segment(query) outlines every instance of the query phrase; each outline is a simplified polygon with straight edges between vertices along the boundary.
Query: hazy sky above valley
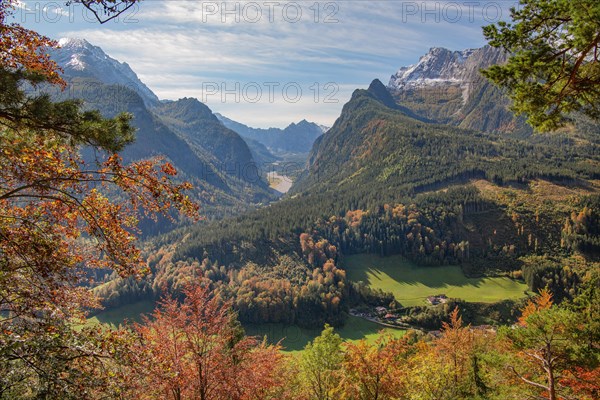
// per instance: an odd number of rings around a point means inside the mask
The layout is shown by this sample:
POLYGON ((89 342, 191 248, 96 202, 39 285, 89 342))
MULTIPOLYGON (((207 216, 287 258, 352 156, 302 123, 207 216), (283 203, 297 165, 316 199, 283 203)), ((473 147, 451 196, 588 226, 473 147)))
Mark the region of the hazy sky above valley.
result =
POLYGON ((26 1, 16 15, 16 21, 56 39, 63 37, 84 38, 121 62, 127 62, 138 75, 161 99, 198 98, 214 111, 251 126, 260 127, 283 127, 302 118, 331 126, 355 89, 366 88, 375 77, 387 84, 390 76, 402 66, 413 64, 433 46, 458 50, 486 45, 481 26, 509 17, 509 8, 517 5, 517 1, 321 1, 217 1, 145 0, 113 21, 100 26, 81 5, 65 6, 66 0, 52 1, 26 1))

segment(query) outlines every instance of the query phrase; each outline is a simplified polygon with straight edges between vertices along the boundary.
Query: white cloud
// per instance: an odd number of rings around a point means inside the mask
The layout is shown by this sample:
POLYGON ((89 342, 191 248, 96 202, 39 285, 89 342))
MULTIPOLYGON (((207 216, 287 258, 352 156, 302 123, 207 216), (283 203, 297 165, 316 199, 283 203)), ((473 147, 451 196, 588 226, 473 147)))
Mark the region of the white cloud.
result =
MULTIPOLYGON (((101 47, 114 58, 128 62, 144 82, 162 98, 177 98, 187 96, 202 97, 203 85, 213 82, 231 87, 237 82, 242 86, 251 83, 278 82, 282 85, 296 81, 304 87, 334 82, 341 87, 357 81, 365 87, 375 77, 384 81, 401 66, 414 63, 429 47, 440 46, 456 49, 484 45, 480 26, 486 23, 483 18, 484 2, 462 11, 462 20, 453 22, 450 10, 443 11, 444 2, 346 1, 327 3, 300 2, 303 17, 296 23, 289 22, 294 16, 292 8, 284 13, 284 1, 274 8, 274 15, 263 2, 238 2, 238 15, 228 14, 224 24, 221 19, 222 2, 169 1, 144 1, 135 17, 138 23, 115 23, 104 26, 90 25, 70 25, 68 31, 61 31, 60 36, 80 36, 101 47), (258 23, 251 22, 255 15, 242 10, 256 3, 263 14, 258 23), (325 23, 325 17, 330 14, 332 20, 337 19, 337 23, 325 23), (314 4, 320 7, 317 15, 314 4), (475 18, 471 22, 469 11, 475 18), (411 5, 419 8, 416 12, 411 5)), ((269 118, 285 119, 284 125, 295 119, 299 113, 308 113, 302 116, 310 120, 313 115, 330 122, 336 118, 343 104, 332 105, 319 103, 250 105, 236 102, 220 106, 236 114, 247 116, 242 122, 264 126, 269 118)), ((236 1, 227 5, 231 11, 236 1)))

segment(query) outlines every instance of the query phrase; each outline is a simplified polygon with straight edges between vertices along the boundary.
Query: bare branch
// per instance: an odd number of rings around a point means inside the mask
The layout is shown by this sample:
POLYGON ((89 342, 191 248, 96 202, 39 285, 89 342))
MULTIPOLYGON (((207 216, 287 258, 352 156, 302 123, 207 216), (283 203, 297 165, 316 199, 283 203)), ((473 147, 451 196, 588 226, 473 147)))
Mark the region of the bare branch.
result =
POLYGON ((137 4, 140 0, 120 0, 122 1, 114 0, 73 0, 74 3, 80 3, 87 9, 92 12, 99 23, 103 24, 114 19, 137 4))
POLYGON ((532 386, 549 391, 549 388, 546 386, 533 381, 527 379, 517 372, 515 368, 512 366, 508 367, 511 369, 516 376, 524 382, 532 386))

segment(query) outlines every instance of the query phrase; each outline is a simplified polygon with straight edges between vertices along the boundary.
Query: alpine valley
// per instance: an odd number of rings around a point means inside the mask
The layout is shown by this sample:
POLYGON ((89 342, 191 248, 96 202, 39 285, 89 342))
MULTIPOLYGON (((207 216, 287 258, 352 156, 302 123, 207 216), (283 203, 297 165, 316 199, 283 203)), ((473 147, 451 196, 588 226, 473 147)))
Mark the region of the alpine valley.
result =
POLYGON ((517 311, 531 294, 548 287, 556 301, 572 298, 585 275, 598 266, 600 251, 600 136, 596 125, 577 115, 568 127, 550 134, 534 133, 524 120, 511 112, 509 98, 480 75, 480 69, 505 61, 505 53, 490 47, 460 51, 433 48, 412 66, 401 67, 386 85, 375 78, 367 89, 356 89, 330 129, 303 120, 284 129, 255 129, 215 113, 193 97, 164 102, 140 81, 128 65, 115 60, 84 40, 64 39, 52 55, 64 69, 70 88, 54 96, 83 97, 87 107, 99 109, 108 117, 124 110, 133 113, 138 139, 122 153, 128 161, 160 155, 167 158, 196 188, 194 195, 201 203, 205 220, 195 225, 183 222, 159 230, 148 223, 144 248, 151 273, 140 280, 99 273, 95 290, 106 308, 96 318, 124 311, 133 304, 151 305, 165 293, 179 294, 186 283, 201 276, 210 280, 214 293, 231 303, 248 329, 264 334, 264 327, 283 326, 316 329, 327 323, 339 328, 355 326, 361 318, 397 329, 438 330, 457 304, 466 323, 495 326, 515 322, 517 311), (283 197, 269 188, 266 171, 288 161, 296 162, 291 190, 283 197))
MULTIPOLYGON (((178 171, 181 179, 190 181, 195 187, 194 198, 202 203, 204 217, 209 220, 238 214, 244 211, 275 200, 278 196, 269 186, 265 177, 270 165, 283 159, 274 155, 264 146, 272 143, 272 137, 265 133, 263 143, 258 140, 260 136, 239 136, 237 126, 243 126, 229 120, 233 124, 232 129, 220 122, 221 116, 213 114, 207 106, 194 98, 185 98, 175 101, 161 100, 142 82, 126 63, 122 63, 110 57, 99 48, 82 39, 62 38, 59 49, 51 49, 51 57, 62 67, 68 86, 65 91, 54 87, 48 88, 55 99, 83 99, 86 108, 100 110, 105 117, 112 117, 122 112, 134 114, 133 124, 137 131, 137 140, 120 154, 126 161, 130 161, 160 156, 171 162, 178 171)), ((303 154, 302 165, 317 131, 322 135, 322 130, 314 124, 304 121, 297 125, 290 125, 288 137, 302 137, 297 146, 287 150, 303 154)), ((144 224, 146 234, 158 231, 156 225, 144 224)), ((172 228, 168 223, 160 231, 172 228)), ((91 158, 99 155, 87 154, 91 158)), ((274 133, 275 128, 266 132, 274 133)))

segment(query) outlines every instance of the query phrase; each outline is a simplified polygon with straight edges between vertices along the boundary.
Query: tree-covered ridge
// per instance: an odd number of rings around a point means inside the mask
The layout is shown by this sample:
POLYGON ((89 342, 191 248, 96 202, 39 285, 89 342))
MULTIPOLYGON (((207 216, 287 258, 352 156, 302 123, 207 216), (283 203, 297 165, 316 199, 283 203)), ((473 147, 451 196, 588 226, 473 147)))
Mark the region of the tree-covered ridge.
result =
POLYGON ((225 128, 207 106, 192 98, 186 98, 176 101, 166 102, 152 109, 159 115, 163 121, 189 143, 193 146, 208 154, 219 173, 229 175, 239 180, 258 187, 267 185, 261 180, 256 163, 252 156, 248 147, 242 138, 232 130, 225 128))
POLYGON ((357 90, 330 131, 316 142, 310 157, 310 165, 307 173, 292 190, 297 193, 307 190, 343 190, 349 186, 374 193, 393 190, 403 195, 409 195, 442 186, 449 181, 479 177, 498 182, 520 181, 531 178, 564 179, 593 179, 598 175, 595 165, 598 161, 596 138, 582 130, 579 140, 564 134, 558 134, 519 139, 505 138, 501 136, 423 122, 407 116, 401 107, 390 105, 378 98, 378 92, 387 90, 376 80, 368 91, 357 90))
MULTIPOLYGON (((148 251, 152 277, 141 283, 117 280, 108 282, 96 289, 110 307, 145 298, 157 298, 164 290, 177 292, 190 278, 202 276, 211 280, 223 298, 231 299, 243 322, 275 322, 294 323, 304 326, 317 326, 325 322, 342 324, 350 307, 360 304, 387 305, 395 303, 389 294, 377 293, 362 285, 349 281, 341 267, 344 255, 370 253, 384 256, 399 254, 422 265, 460 264, 465 273, 474 276, 502 274, 524 280, 533 291, 548 287, 555 292, 558 300, 573 298, 588 268, 594 268, 597 252, 586 248, 574 248, 564 241, 562 230, 565 219, 582 212, 587 215, 584 204, 593 203, 593 198, 584 198, 577 204, 565 196, 551 208, 541 196, 538 205, 523 201, 528 195, 525 189, 505 188, 478 180, 477 187, 455 188, 444 192, 423 194, 412 204, 383 205, 369 210, 358 209, 327 217, 320 216, 317 201, 314 215, 307 212, 306 204, 288 200, 245 216, 192 229, 187 228, 158 239, 148 251), (312 224, 306 215, 313 215, 312 224)), ((445 315, 411 316, 408 320, 433 329, 445 315)), ((556 192, 558 187, 544 182, 532 182, 531 187, 549 185, 556 192)), ((424 308, 416 313, 430 314, 424 308)), ((597 235, 590 235, 590 240, 597 240, 597 235)))

